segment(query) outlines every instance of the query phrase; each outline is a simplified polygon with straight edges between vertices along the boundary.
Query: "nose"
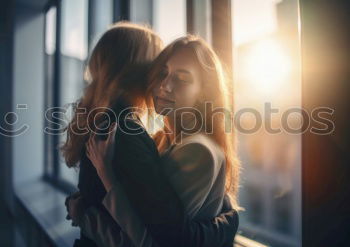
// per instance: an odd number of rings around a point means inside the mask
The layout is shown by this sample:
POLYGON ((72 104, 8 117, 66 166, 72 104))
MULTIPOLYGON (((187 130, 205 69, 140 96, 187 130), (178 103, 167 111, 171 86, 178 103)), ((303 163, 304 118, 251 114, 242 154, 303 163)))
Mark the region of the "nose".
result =
POLYGON ((161 82, 160 89, 166 92, 171 93, 173 90, 173 86, 170 79, 170 76, 168 76, 161 82))

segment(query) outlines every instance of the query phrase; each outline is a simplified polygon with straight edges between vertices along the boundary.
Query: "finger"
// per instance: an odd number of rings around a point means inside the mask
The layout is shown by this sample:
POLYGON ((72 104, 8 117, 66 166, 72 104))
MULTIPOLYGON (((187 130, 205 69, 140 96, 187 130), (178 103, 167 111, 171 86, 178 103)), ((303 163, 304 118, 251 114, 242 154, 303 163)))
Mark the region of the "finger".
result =
POLYGON ((84 144, 86 145, 86 153, 87 157, 91 158, 90 157, 90 154, 91 152, 89 143, 84 144))
POLYGON ((106 147, 109 146, 114 143, 114 139, 116 132, 117 128, 117 124, 114 122, 111 126, 109 130, 108 135, 106 142, 106 147))
POLYGON ((91 150, 90 149, 90 141, 91 135, 85 144, 87 154, 88 152, 89 154, 91 150))
POLYGON ((95 132, 94 130, 91 130, 90 135, 88 141, 88 142, 92 142, 90 141, 94 138, 95 132))
POLYGON ((97 152, 95 153, 100 154, 104 152, 105 151, 108 144, 107 140, 95 139, 93 141, 93 146, 94 152, 97 152))
POLYGON ((91 150, 95 150, 96 146, 96 133, 93 133, 91 136, 90 140, 88 141, 90 141, 89 145, 90 145, 91 150))
POLYGON ((76 198, 80 197, 81 195, 80 191, 77 191, 75 192, 70 196, 75 199, 76 198))
POLYGON ((110 128, 110 130, 108 134, 107 143, 109 144, 113 142, 115 136, 117 124, 115 122, 113 123, 112 124, 110 128))
POLYGON ((106 126, 108 126, 106 125, 110 122, 108 119, 104 120, 96 126, 100 129, 102 129, 106 126))
POLYGON ((111 125, 112 132, 115 132, 117 129, 117 125, 118 127, 117 122, 113 122, 112 127, 111 125))
POLYGON ((92 141, 96 141, 99 134, 97 132, 93 132, 91 139, 92 137, 92 141))
POLYGON ((66 207, 68 208, 70 201, 71 200, 75 198, 75 196, 76 192, 72 194, 67 197, 66 196, 65 203, 66 207))
POLYGON ((95 150, 94 143, 93 139, 90 139, 88 143, 88 146, 87 146, 90 157, 94 152, 95 150))
POLYGON ((89 142, 91 145, 93 141, 95 137, 95 133, 96 134, 93 130, 91 134, 90 135, 89 142))
POLYGON ((90 140, 89 140, 85 143, 86 151, 90 152, 91 151, 90 148, 90 140))
POLYGON ((92 163, 94 165, 93 159, 94 161, 94 155, 92 150, 91 152, 89 147, 89 150, 86 154, 86 155, 88 158, 92 163))

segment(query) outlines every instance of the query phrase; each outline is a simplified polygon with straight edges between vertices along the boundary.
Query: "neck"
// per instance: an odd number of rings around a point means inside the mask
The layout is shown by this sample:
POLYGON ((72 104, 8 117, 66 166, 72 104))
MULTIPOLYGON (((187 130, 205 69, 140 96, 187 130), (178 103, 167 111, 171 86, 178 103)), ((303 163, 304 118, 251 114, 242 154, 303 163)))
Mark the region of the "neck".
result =
POLYGON ((169 114, 169 115, 165 117, 166 123, 167 123, 167 127, 170 133, 170 137, 171 141, 175 140, 176 137, 181 131, 179 127, 181 127, 176 123, 176 119, 174 115, 173 114, 169 114))
POLYGON ((173 114, 168 114, 165 118, 170 135, 169 135, 171 142, 177 142, 186 136, 193 134, 193 132, 184 130, 183 128, 190 130, 193 126, 193 121, 195 121, 196 120, 191 117, 187 118, 183 117, 183 119, 177 117, 173 114))

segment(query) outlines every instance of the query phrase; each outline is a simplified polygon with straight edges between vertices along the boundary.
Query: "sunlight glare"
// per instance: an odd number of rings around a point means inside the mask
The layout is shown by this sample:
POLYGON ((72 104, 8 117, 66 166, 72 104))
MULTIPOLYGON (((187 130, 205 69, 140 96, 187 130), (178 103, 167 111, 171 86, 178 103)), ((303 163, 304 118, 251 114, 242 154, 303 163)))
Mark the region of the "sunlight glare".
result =
POLYGON ((271 95, 287 81, 291 66, 288 56, 284 53, 283 47, 276 41, 271 39, 269 40, 264 40, 260 41, 252 48, 247 57, 247 62, 245 68, 247 77, 252 87, 256 89, 259 93, 271 95))

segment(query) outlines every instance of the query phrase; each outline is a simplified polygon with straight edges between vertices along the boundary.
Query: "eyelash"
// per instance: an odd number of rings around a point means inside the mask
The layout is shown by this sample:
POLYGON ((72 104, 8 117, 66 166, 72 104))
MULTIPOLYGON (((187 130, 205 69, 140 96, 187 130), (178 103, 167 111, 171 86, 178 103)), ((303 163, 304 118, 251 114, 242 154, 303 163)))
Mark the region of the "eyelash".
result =
POLYGON ((183 83, 187 83, 187 81, 186 80, 182 80, 177 77, 175 77, 175 81, 178 82, 183 83))
MULTIPOLYGON (((161 80, 163 80, 167 77, 169 73, 167 69, 163 69, 160 73, 159 76, 161 80)), ((183 84, 187 84, 188 82, 188 81, 180 79, 181 78, 177 78, 179 77, 175 75, 173 79, 174 79, 175 82, 183 84)))
POLYGON ((160 75, 159 75, 161 79, 165 79, 168 75, 168 71, 163 69, 160 73, 160 75))

